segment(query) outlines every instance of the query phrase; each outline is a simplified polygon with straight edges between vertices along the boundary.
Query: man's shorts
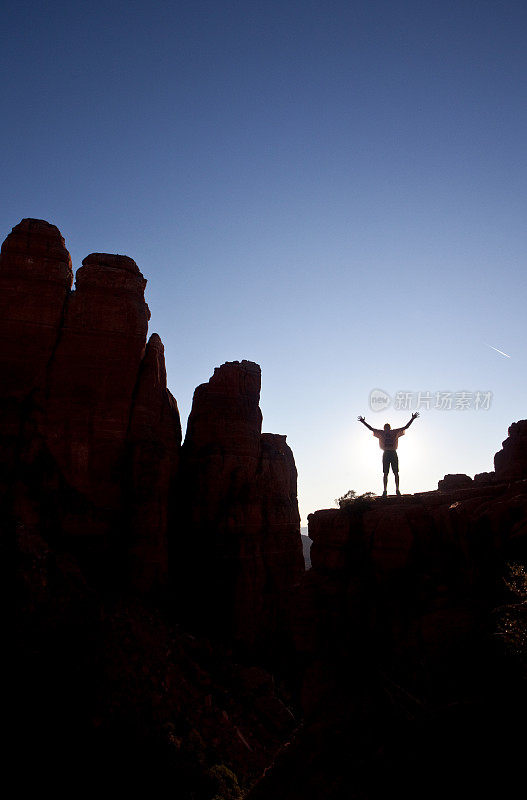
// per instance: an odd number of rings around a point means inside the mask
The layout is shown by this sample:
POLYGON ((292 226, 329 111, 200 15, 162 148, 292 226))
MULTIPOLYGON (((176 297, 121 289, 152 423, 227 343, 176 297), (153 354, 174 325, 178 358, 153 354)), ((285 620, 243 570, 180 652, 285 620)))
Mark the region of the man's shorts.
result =
POLYGON ((383 453, 383 473, 388 474, 391 465, 392 469, 394 473, 398 473, 398 456, 396 450, 385 450, 383 453))

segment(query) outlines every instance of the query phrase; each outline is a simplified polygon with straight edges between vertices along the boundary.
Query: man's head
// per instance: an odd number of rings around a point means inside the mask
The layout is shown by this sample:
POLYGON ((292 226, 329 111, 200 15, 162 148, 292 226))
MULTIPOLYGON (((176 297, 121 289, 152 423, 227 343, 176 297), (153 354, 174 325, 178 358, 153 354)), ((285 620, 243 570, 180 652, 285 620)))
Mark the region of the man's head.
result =
POLYGON ((389 423, 385 423, 384 426, 384 430, 387 431, 391 429, 391 427, 389 423))

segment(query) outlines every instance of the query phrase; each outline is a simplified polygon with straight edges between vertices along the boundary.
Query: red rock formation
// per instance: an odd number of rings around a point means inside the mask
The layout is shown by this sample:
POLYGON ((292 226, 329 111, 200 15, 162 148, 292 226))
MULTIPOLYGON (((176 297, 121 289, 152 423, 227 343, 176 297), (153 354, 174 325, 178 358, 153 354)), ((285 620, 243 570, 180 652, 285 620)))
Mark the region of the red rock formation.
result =
MULTIPOLYGON (((150 313, 144 299, 145 280, 132 258, 96 253, 85 258, 71 293, 71 262, 59 230, 43 221, 24 220, 5 241, 0 261, 1 299, 0 339, 3 346, 2 420, 0 490, 5 501, 3 518, 24 530, 46 535, 49 530, 85 564, 111 574, 128 566, 128 579, 141 591, 165 582, 168 567, 167 538, 171 491, 178 467, 181 433, 177 405, 166 387, 163 346, 155 334, 144 352, 150 313)), ((283 618, 285 595, 303 572, 294 459, 284 437, 261 433, 260 370, 256 364, 234 362, 218 369, 209 383, 197 388, 187 434, 181 500, 187 510, 178 516, 184 543, 174 537, 174 561, 180 559, 179 549, 189 557, 183 568, 186 582, 194 570, 204 604, 221 594, 226 625, 239 639, 252 644, 265 633, 272 635, 283 618)))
MULTIPOLYGON (((471 787, 482 744, 490 742, 487 761, 495 756, 496 730, 502 737, 524 712, 525 703, 511 680, 510 697, 495 691, 496 707, 512 709, 507 718, 488 716, 488 696, 496 682, 489 638, 489 612, 504 589, 503 572, 506 560, 527 561, 526 420, 514 424, 496 460, 496 472, 472 481, 466 476, 446 476, 440 491, 389 499, 359 500, 343 508, 316 512, 310 519, 312 570, 304 574, 296 494, 296 467, 284 436, 261 434, 260 367, 248 361, 225 364, 195 394, 174 501, 171 497, 181 438, 177 405, 167 389, 162 343, 154 333, 145 349, 149 312, 143 298, 145 282, 135 263, 123 256, 90 256, 79 271, 75 293, 70 294, 71 264, 58 230, 42 221, 24 220, 7 239, 0 257, 0 334, 3 382, 0 386, 0 523, 17 542, 20 625, 20 669, 25 753, 30 729, 38 751, 55 760, 57 751, 78 760, 79 773, 120 751, 119 774, 133 762, 144 763, 146 744, 157 762, 193 790, 206 762, 203 788, 224 795, 218 776, 229 774, 220 764, 234 764, 247 785, 263 771, 291 729, 292 717, 276 695, 269 675, 229 664, 222 650, 177 630, 130 597, 129 585, 148 593, 166 581, 169 514, 175 521, 169 552, 181 612, 261 653, 294 639, 306 725, 283 755, 282 767, 269 771, 253 798, 385 797, 389 790, 404 790, 416 764, 425 764, 413 782, 416 798, 457 751, 465 760, 467 744, 479 730, 479 719, 464 729, 452 747, 452 715, 433 740, 437 711, 479 706, 485 726, 466 770, 471 787), (62 736, 52 741, 50 721, 56 716, 62 736), (107 568, 110 594, 93 563, 107 568), (385 780, 369 791, 380 766, 385 780), (392 771, 408 751, 397 782, 392 771), (425 744, 412 749, 414 735, 425 744)), ((500 770, 510 771, 510 750, 505 746, 500 770)), ((437 796, 449 794, 454 768, 437 796)))
POLYGON ((271 639, 283 628, 285 611, 291 587, 298 583, 305 570, 300 533, 300 522, 297 497, 297 473, 292 451, 286 443, 286 436, 263 433, 260 439, 260 451, 255 476, 249 478, 253 485, 244 514, 246 520, 241 530, 232 526, 232 516, 229 526, 229 536, 234 535, 238 541, 240 565, 237 570, 234 600, 234 628, 237 638, 246 643, 253 644, 259 643, 259 639, 267 637, 271 639))
POLYGON ((120 474, 132 404, 132 397, 145 347, 147 328, 150 314, 143 295, 146 282, 134 261, 124 256, 93 254, 85 259, 76 276, 76 288, 68 302, 60 338, 50 367, 43 412, 40 422, 50 452, 68 483, 96 507, 111 513, 119 510, 122 500, 120 474))
POLYGON ((216 369, 210 381, 196 389, 182 455, 182 477, 181 496, 188 508, 188 515, 182 527, 185 543, 179 542, 177 552, 183 563, 200 565, 193 574, 179 575, 186 596, 192 596, 191 606, 200 618, 213 617, 220 628, 228 627, 235 638, 251 646, 274 633, 283 615, 286 594, 304 572, 296 491, 296 470, 293 457, 284 437, 261 433, 262 414, 259 408, 260 368, 250 361, 227 363, 216 369), (186 547, 184 558, 179 547, 186 547))
POLYGON ((181 438, 181 428, 177 403, 167 388, 163 345, 158 335, 154 333, 149 340, 140 369, 135 391, 128 436, 128 460, 130 472, 129 496, 126 504, 129 511, 128 534, 131 550, 131 582, 138 588, 143 589, 166 584, 168 568, 168 548, 167 535, 170 500, 178 467, 181 438))
POLYGON ((125 256, 96 254, 87 257, 77 273, 75 292, 70 292, 72 280, 71 261, 58 228, 39 220, 23 220, 5 240, 0 258, 0 328, 2 385, 0 389, 0 476, 1 522, 28 535, 51 535, 75 552, 91 552, 100 568, 107 562, 110 580, 112 569, 124 569, 129 558, 134 585, 144 590, 164 581, 167 571, 167 524, 170 488, 177 465, 181 434, 177 406, 167 390, 162 346, 158 336, 153 336, 144 360, 149 311, 143 297, 146 282, 135 263, 125 256), (114 561, 107 559, 113 550, 114 561))
POLYGON ((13 229, 2 246, 0 257, 0 401, 0 500, 7 506, 2 509, 3 524, 12 504, 12 487, 17 475, 17 455, 22 445, 23 425, 35 391, 44 387, 47 366, 56 345, 65 303, 72 283, 71 261, 63 239, 56 227, 40 220, 25 219, 13 229))
POLYGON ((474 475, 474 483, 477 484, 482 485, 495 483, 497 481, 497 477, 495 472, 481 472, 483 473, 478 473, 474 475))
POLYGON ((468 487, 472 485, 472 480, 467 474, 446 474, 443 479, 438 482, 438 490, 442 492, 447 492, 468 487))
POLYGON ((44 385, 46 369, 56 344, 65 302, 72 284, 71 260, 59 230, 43 220, 25 219, 14 228, 2 245, 0 259, 0 366, 2 377, 0 392, 1 398, 25 399, 36 388, 40 388, 44 385))
POLYGON ((508 437, 502 444, 502 450, 496 453, 494 459, 495 472, 498 479, 503 480, 515 480, 527 477, 527 420, 521 420, 511 424, 508 430, 508 437))
POLYGON ((455 796, 485 791, 490 771, 481 771, 482 755, 493 766, 497 786, 506 774, 518 780, 515 789, 523 785, 523 751, 517 744, 515 719, 526 713, 525 678, 518 669, 525 657, 525 611, 522 604, 504 607, 508 615, 495 636, 500 604, 512 602, 504 584, 508 561, 527 562, 527 480, 469 484, 467 488, 386 499, 358 500, 342 508, 317 511, 309 517, 312 566, 293 595, 292 630, 298 657, 304 720, 296 738, 285 748, 249 795, 252 800, 290 800, 353 797, 378 798, 394 793, 413 798, 422 798, 423 787, 435 797, 444 797, 453 787, 455 796), (514 663, 504 657, 503 639, 514 634, 514 663))
MULTIPOLYGON (((311 655, 318 671, 320 654, 343 653, 350 645, 350 636, 360 648, 367 641, 381 642, 387 658, 406 663, 413 660, 431 670, 456 658, 478 632, 499 594, 500 575, 505 573, 507 560, 527 560, 527 481, 481 485, 444 492, 430 492, 387 499, 377 498, 352 504, 345 508, 318 511, 309 516, 309 535, 313 542, 311 550, 312 567, 297 592, 294 620, 294 633, 297 649, 311 655)), ((309 669, 306 677, 310 688, 304 699, 308 710, 324 696, 323 680, 312 682, 309 669)))

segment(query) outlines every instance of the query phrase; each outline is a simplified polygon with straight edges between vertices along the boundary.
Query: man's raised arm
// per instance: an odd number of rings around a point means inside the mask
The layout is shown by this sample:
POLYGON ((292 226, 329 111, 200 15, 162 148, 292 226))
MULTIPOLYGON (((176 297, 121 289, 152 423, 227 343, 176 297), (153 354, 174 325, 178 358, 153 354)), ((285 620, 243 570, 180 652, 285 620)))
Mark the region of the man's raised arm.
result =
POLYGON ((359 421, 372 431, 376 430, 366 422, 364 417, 362 416, 358 416, 358 421, 359 421))
POLYGON ((419 418, 419 414, 418 412, 414 412, 411 417, 411 418, 407 424, 405 425, 403 429, 407 429, 418 416, 419 418))

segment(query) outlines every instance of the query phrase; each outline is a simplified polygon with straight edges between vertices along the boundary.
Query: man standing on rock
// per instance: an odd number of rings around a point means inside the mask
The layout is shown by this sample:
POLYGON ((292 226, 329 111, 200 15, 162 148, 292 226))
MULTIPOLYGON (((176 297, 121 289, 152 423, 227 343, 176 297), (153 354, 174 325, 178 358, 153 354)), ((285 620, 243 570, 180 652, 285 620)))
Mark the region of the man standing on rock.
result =
POLYGON ((383 497, 387 497, 387 484, 390 465, 394 474, 396 487, 396 494, 400 496, 399 485, 399 474, 397 449, 399 436, 404 435, 405 431, 420 414, 414 411, 408 423, 403 428, 391 429, 390 423, 386 423, 383 430, 372 428, 365 420, 364 416, 359 416, 358 420, 373 432, 374 436, 379 439, 379 443, 380 447, 383 451, 383 487, 384 485, 383 497))

